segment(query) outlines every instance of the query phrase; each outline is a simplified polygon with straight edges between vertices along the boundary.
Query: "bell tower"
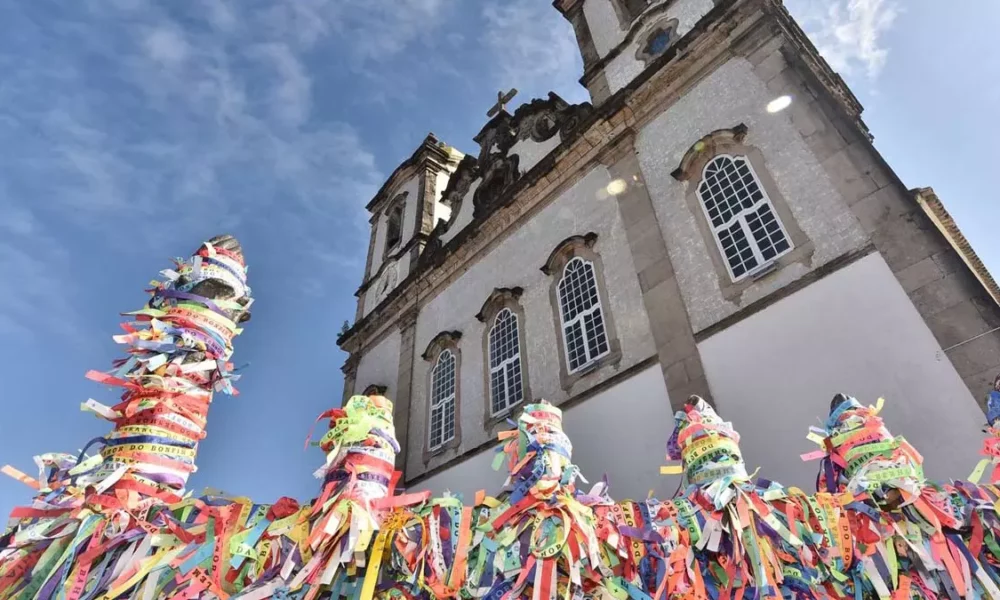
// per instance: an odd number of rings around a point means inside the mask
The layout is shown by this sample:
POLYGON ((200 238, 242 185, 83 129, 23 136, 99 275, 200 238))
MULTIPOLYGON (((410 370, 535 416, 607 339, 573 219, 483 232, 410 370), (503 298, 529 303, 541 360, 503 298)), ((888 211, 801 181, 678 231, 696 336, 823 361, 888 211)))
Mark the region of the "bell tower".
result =
POLYGON ((554 5, 573 26, 583 60, 584 72, 581 83, 589 90, 593 105, 598 106, 626 86, 647 69, 659 64, 658 59, 668 54, 676 41, 692 29, 698 21, 714 8, 717 0, 555 0, 554 5))

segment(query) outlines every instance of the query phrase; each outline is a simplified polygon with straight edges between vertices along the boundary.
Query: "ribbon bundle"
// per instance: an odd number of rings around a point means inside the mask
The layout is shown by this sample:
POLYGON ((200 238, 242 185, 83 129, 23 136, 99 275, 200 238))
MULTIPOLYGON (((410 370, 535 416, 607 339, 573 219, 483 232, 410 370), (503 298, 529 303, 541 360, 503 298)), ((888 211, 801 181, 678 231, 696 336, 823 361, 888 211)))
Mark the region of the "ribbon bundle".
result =
POLYGON ((211 493, 196 499, 183 492, 205 429, 212 391, 232 392, 232 341, 250 303, 242 256, 234 239, 212 241, 153 285, 151 301, 115 340, 128 346, 128 355, 109 373, 90 373, 91 378, 126 389, 120 403, 109 408, 91 400, 84 407, 116 424, 97 455, 48 454, 36 457, 37 479, 6 466, 4 470, 39 491, 31 505, 13 510, 10 530, 0 538, 0 600, 224 599, 471 600, 752 600, 768 598, 905 600, 911 598, 1000 598, 1000 449, 1000 377, 988 402, 988 436, 975 481, 992 465, 990 484, 926 482, 920 454, 901 437, 894 437, 879 416, 882 402, 867 408, 853 398, 837 396, 825 425, 808 434, 821 448, 803 457, 822 459, 816 495, 749 475, 739 445, 739 433, 696 396, 677 414, 667 456, 682 463, 661 472, 684 474, 690 484, 677 498, 614 502, 604 479, 584 494, 559 409, 544 402, 525 406, 512 431, 501 433, 494 469, 507 465, 506 489, 495 498, 480 492, 470 507, 459 497, 430 498, 428 493, 397 493, 396 444, 391 402, 381 397, 356 396, 319 417, 330 421, 327 433, 316 443, 327 456, 315 475, 322 481, 321 495, 305 507, 286 497, 271 505, 211 493))

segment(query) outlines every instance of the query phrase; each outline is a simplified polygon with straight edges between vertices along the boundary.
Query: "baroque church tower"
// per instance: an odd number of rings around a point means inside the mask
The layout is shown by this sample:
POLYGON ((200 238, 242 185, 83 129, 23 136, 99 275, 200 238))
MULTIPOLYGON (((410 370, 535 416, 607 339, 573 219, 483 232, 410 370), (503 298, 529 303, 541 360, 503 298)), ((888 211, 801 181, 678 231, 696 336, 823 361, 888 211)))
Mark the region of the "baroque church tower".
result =
MULTIPOLYGON (((474 141, 479 149, 466 155, 429 136, 393 174, 368 206, 372 225, 365 277, 358 290, 357 322, 337 340, 347 353, 344 395, 377 391, 393 399, 405 484, 468 494, 503 483, 490 468, 497 434, 523 403, 542 397, 563 409, 577 464, 592 481, 613 470, 615 494, 645 497, 672 427, 672 415, 692 393, 705 397, 744 434, 742 446, 749 465, 767 463, 785 484, 810 486, 813 468, 796 460, 796 448, 809 449, 802 436, 833 394, 844 391, 873 402, 880 396, 899 400, 886 409, 917 447, 928 448, 928 476, 944 476, 963 467, 955 458, 976 451, 982 412, 977 400, 1000 367, 1000 290, 931 189, 908 190, 873 146, 858 100, 818 53, 779 0, 555 0, 554 7, 573 25, 592 102, 571 106, 554 92, 507 111, 501 100, 474 141)), ((679 484, 663 477, 660 494, 679 484)))

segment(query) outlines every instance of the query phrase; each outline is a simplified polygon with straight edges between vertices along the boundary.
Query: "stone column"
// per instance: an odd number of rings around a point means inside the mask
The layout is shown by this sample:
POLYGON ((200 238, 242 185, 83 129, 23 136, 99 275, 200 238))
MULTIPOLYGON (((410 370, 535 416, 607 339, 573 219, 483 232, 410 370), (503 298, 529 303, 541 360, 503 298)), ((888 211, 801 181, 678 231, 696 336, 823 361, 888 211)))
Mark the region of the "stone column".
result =
POLYGON ((396 436, 400 446, 400 451, 397 455, 397 468, 404 472, 403 481, 406 481, 406 464, 409 448, 409 418, 411 406, 412 392, 413 370, 415 354, 415 330, 419 308, 414 306, 401 314, 397 323, 401 333, 401 341, 398 374, 395 397, 390 399, 394 401, 394 419, 396 430, 396 436))
POLYGON ((357 370, 360 360, 360 354, 351 354, 342 367, 342 371, 344 374, 344 385, 342 397, 342 402, 346 402, 354 393, 356 382, 356 376, 357 370))
POLYGON ((634 133, 628 132, 609 146, 609 150, 599 160, 608 167, 612 180, 619 180, 624 183, 623 189, 616 197, 634 263, 659 360, 673 410, 681 410, 689 396, 696 394, 712 402, 711 395, 688 315, 657 218, 641 172, 634 145, 634 133))

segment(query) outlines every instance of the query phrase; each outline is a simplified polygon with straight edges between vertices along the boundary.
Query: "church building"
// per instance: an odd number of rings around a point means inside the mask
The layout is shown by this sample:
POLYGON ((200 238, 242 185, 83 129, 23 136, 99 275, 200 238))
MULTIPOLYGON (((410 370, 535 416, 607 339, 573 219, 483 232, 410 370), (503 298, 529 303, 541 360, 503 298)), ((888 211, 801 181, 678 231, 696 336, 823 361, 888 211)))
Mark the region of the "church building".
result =
POLYGON ((876 150, 854 95, 816 50, 779 0, 555 0, 554 7, 573 25, 592 102, 572 106, 554 93, 507 110, 512 94, 502 95, 468 155, 429 135, 369 202, 371 234, 364 277, 358 290, 356 323, 337 340, 347 354, 344 395, 378 392, 393 400, 405 486, 462 493, 468 503, 477 489, 498 492, 504 477, 491 469, 497 435, 528 401, 544 398, 562 409, 576 464, 591 483, 608 474, 614 497, 669 496, 681 484, 679 477, 659 475, 675 412, 692 393, 706 397, 741 433, 746 462, 764 477, 811 490, 817 467, 798 458, 816 447, 804 437, 826 415, 831 397, 841 391, 870 404, 886 397, 885 417, 891 429, 925 453, 927 475, 943 479, 969 472, 977 461, 985 393, 1000 368, 1000 290, 931 189, 908 190, 876 150))

